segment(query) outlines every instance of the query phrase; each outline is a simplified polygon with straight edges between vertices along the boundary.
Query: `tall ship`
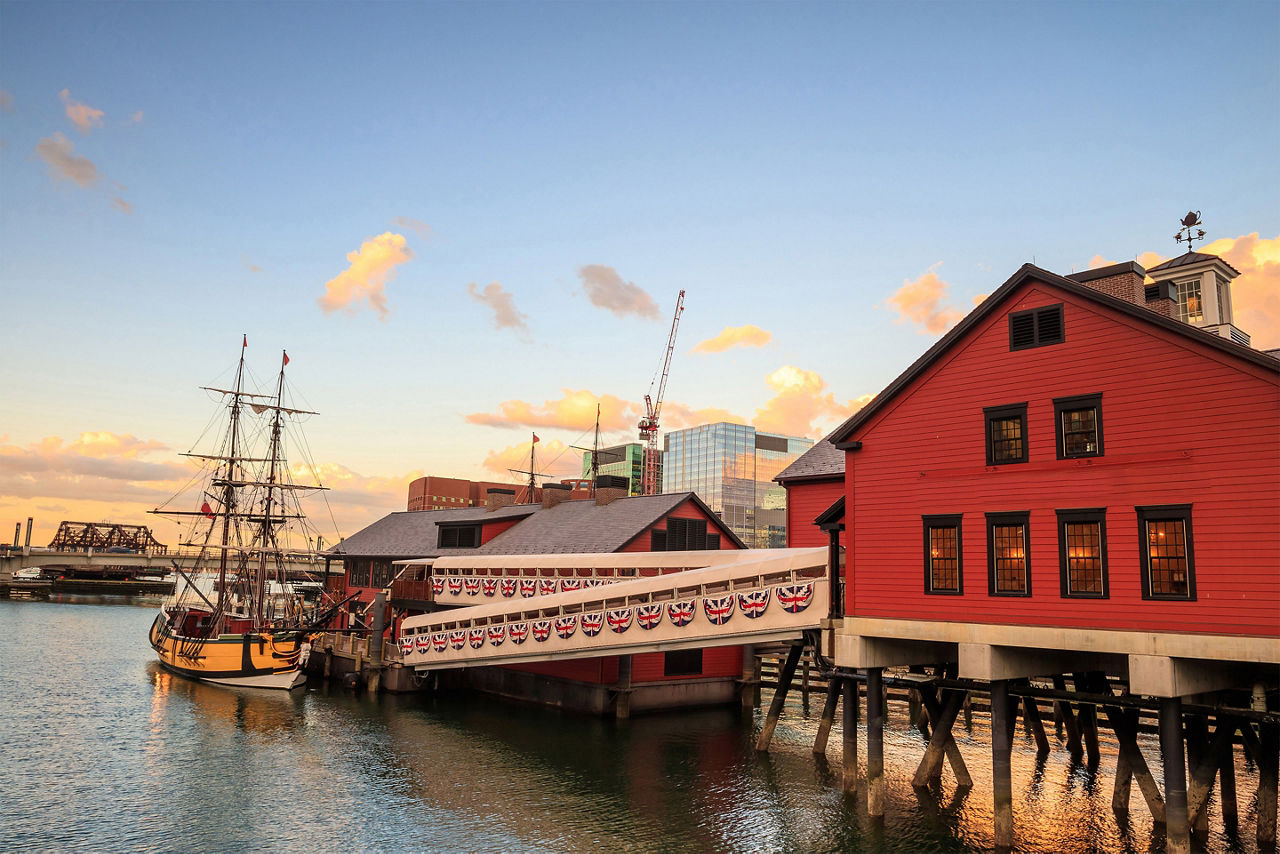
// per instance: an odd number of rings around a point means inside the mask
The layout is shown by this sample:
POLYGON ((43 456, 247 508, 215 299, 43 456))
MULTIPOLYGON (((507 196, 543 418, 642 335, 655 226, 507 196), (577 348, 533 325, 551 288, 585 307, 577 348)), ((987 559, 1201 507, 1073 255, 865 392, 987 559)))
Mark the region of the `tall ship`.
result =
MULTIPOLYGON (((285 371, 290 358, 283 352, 273 393, 249 392, 245 366, 246 335, 230 388, 202 387, 221 401, 220 434, 210 450, 185 454, 201 466, 188 487, 153 513, 175 519, 181 530, 180 544, 195 558, 193 567, 185 570, 175 562, 175 588, 152 625, 148 636, 162 666, 185 677, 224 685, 288 690, 303 685, 309 640, 344 603, 326 601, 322 584, 310 573, 322 563, 323 538, 308 524, 300 498, 321 489, 314 463, 298 468, 311 482, 297 482, 285 455, 300 419, 317 413, 287 405, 285 371)), ((305 440, 299 440, 297 449, 306 453, 305 440)))

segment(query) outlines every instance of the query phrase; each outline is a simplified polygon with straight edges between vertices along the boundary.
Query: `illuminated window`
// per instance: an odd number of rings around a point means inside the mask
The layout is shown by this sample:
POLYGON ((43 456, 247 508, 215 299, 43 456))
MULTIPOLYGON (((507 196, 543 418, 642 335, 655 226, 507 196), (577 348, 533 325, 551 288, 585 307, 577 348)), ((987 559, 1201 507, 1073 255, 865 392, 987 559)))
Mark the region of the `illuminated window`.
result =
POLYGON ((1189 323, 1199 323, 1203 321, 1203 316, 1201 300, 1201 280, 1197 278, 1191 280, 1176 283, 1177 295, 1177 315, 1179 320, 1189 323))
POLYGON ((1057 511, 1060 566, 1060 590, 1063 598, 1105 598, 1109 597, 1106 537, 1105 508, 1057 511))
POLYGON ((923 516, 925 593, 954 595, 963 593, 962 564, 961 515, 923 516))
POLYGON ((1031 592, 1029 569, 1029 513, 1014 513, 987 514, 988 542, 989 592, 992 595, 1029 596, 1031 592))
POLYGON ((1054 399, 1055 422, 1057 445, 1057 458, 1064 459, 1097 456, 1103 455, 1101 404, 1101 394, 1054 399))
POLYGON ((988 465, 1028 462, 1026 419, 1027 403, 1013 405, 984 408, 986 441, 986 457, 988 465))
POLYGON ((1191 504, 1137 507, 1141 552, 1143 598, 1195 600, 1194 559, 1191 520, 1191 504))

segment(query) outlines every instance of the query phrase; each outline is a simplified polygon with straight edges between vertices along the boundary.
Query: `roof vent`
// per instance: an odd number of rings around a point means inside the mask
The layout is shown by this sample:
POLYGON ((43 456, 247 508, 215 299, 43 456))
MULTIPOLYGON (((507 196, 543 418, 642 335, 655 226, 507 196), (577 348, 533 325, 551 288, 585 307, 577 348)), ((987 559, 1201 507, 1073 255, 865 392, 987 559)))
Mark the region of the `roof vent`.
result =
POLYGON ((1065 339, 1063 311, 1062 304, 1009 314, 1010 351, 1062 343, 1065 339))

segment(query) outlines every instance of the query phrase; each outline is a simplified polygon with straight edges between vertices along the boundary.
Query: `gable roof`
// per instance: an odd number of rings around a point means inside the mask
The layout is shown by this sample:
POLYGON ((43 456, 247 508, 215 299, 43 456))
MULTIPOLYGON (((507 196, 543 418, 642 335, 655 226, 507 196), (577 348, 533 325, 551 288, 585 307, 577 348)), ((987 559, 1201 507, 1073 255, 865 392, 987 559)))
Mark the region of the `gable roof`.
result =
POLYGON ((773 480, 782 484, 811 480, 826 480, 842 478, 845 470, 845 453, 834 446, 829 438, 824 438, 815 444, 780 472, 773 480))
POLYGON ((483 522, 524 518, 541 511, 540 504, 510 505, 490 512, 486 507, 454 508, 434 510, 394 512, 359 531, 327 550, 326 554, 335 557, 353 556, 370 557, 433 557, 445 554, 474 553, 476 549, 441 549, 437 547, 439 524, 483 522))
POLYGON ((1100 291, 1029 264, 1024 264, 1020 269, 947 333, 863 408, 849 418, 828 437, 837 447, 919 377, 936 360, 958 343, 970 331, 993 313, 1009 294, 1031 280, 1039 281, 1142 321, 1189 338, 1201 344, 1274 372, 1280 371, 1280 358, 1249 348, 1133 303, 1113 297, 1100 291))
POLYGON ((544 509, 499 535, 479 548, 466 552, 472 554, 608 553, 621 549, 655 523, 687 501, 695 503, 716 527, 738 547, 746 547, 692 491, 657 495, 619 498, 602 506, 591 500, 572 500, 544 509))

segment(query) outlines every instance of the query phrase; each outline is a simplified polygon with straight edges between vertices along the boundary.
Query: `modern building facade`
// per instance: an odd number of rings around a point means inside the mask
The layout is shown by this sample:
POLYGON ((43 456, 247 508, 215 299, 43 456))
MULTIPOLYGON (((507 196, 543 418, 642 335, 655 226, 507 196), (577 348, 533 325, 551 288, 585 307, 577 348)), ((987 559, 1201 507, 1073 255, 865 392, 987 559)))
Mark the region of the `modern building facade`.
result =
POLYGON ((762 432, 749 425, 720 422, 667 433, 665 438, 663 492, 693 491, 751 548, 785 547, 787 535, 786 491, 774 478, 815 443, 810 439, 762 432))
MULTIPOLYGON (((643 454, 644 446, 639 443, 630 443, 599 449, 597 453, 599 475, 623 477, 628 480, 628 494, 632 496, 640 495, 642 486, 643 454)), ((591 452, 583 453, 582 464, 582 477, 587 480, 592 476, 591 465, 591 452)), ((662 484, 661 471, 661 454, 659 454, 659 484, 662 484)))

